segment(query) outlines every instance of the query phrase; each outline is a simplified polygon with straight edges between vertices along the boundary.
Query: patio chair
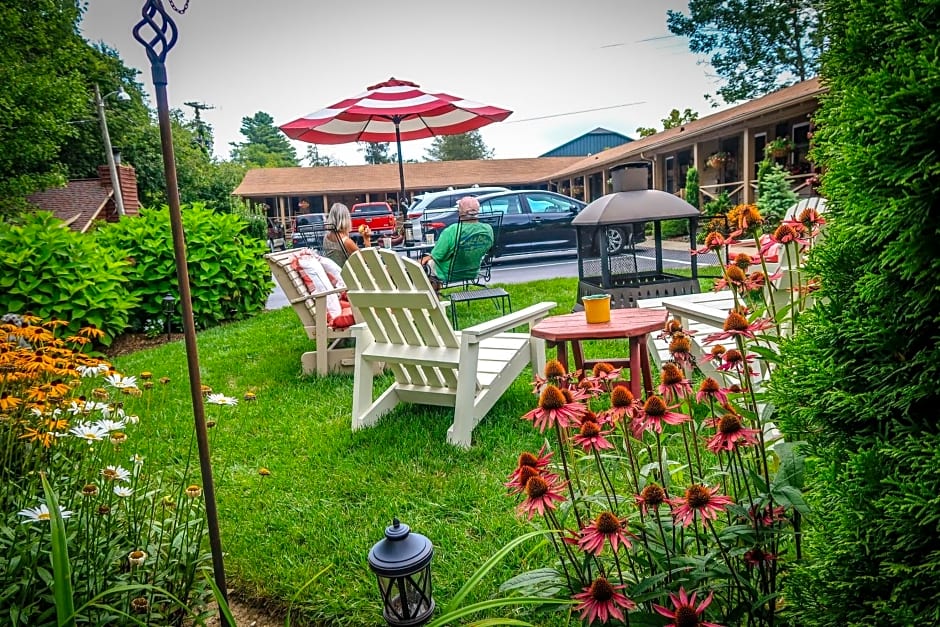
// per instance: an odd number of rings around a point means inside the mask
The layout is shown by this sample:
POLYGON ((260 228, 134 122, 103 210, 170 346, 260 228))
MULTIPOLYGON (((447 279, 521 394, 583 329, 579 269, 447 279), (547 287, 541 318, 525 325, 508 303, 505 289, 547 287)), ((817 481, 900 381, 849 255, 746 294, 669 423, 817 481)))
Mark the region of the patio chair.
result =
POLYGON ((465 248, 461 245, 464 241, 461 236, 465 221, 458 220, 457 225, 456 240, 458 244, 446 277, 438 289, 442 299, 449 300, 452 323, 455 329, 459 328, 458 319, 458 303, 466 303, 468 307, 472 301, 485 300, 492 300, 502 315, 511 312, 511 297, 504 288, 491 288, 484 285, 491 280, 492 265, 499 241, 502 213, 479 214, 477 222, 490 225, 493 232, 492 242, 481 257, 479 248, 471 245, 465 248))
POLYGON ((454 421, 447 433, 447 440, 456 446, 470 447, 472 430, 530 362, 537 373, 543 371, 545 359, 545 341, 510 330, 525 325, 531 326, 546 316, 556 303, 544 302, 461 331, 453 329, 421 265, 390 250, 363 249, 351 255, 342 272, 349 300, 365 322, 353 326, 353 335, 356 339, 352 430, 371 425, 400 403, 410 403, 454 407, 454 421), (375 399, 373 392, 373 370, 369 364, 382 360, 394 376, 394 381, 375 399))
POLYGON ((304 374, 315 373, 320 376, 325 376, 330 373, 351 373, 353 369, 354 350, 350 347, 343 347, 343 340, 352 337, 349 326, 331 325, 328 321, 327 297, 340 294, 346 290, 339 288, 311 293, 297 270, 292 267, 292 261, 299 251, 295 248, 264 255, 274 276, 303 325, 308 338, 314 341, 316 350, 302 353, 301 362, 304 374))

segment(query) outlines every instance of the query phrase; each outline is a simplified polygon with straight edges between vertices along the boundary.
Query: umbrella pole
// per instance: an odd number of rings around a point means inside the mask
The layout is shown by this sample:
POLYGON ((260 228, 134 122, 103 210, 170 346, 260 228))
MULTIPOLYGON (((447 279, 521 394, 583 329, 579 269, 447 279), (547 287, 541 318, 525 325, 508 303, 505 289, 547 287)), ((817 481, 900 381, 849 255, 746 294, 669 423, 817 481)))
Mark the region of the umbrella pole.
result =
POLYGON ((399 120, 395 119, 395 123, 396 139, 398 155, 398 165, 400 180, 400 191, 398 201, 398 209, 402 216, 404 218, 407 207, 404 207, 405 197, 405 189, 403 167, 399 120))

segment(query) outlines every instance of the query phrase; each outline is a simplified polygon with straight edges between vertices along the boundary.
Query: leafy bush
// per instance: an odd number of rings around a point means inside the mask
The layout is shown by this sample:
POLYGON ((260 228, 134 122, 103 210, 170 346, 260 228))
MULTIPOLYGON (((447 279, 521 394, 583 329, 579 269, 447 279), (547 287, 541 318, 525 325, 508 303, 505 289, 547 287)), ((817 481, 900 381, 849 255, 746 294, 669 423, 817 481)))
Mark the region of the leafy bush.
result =
POLYGON ((935 249, 940 227, 940 166, 935 139, 940 133, 940 76, 937 72, 940 20, 936 2, 882 3, 871 0, 830 0, 827 5, 829 50, 823 58, 828 92, 816 117, 814 160, 824 168, 822 187, 833 222, 812 263, 822 279, 817 308, 802 327, 806 334, 783 346, 787 364, 772 381, 775 402, 789 417, 782 427, 805 435, 825 472, 812 477, 811 496, 822 516, 809 532, 812 559, 794 573, 800 597, 790 606, 797 623, 825 626, 873 624, 922 625, 940 623, 940 544, 937 515, 940 480, 937 469, 940 350, 937 343, 937 321, 940 314, 940 261, 935 249), (793 382, 808 373, 797 390, 793 382))
POLYGON ((48 212, 23 213, 19 224, 0 223, 0 313, 31 313, 47 320, 54 316, 71 321, 66 329, 73 335, 82 327, 91 326, 104 331, 100 341, 105 344, 126 328, 129 313, 136 304, 136 297, 129 292, 127 282, 127 262, 119 261, 122 257, 101 249, 91 237, 68 229, 61 221, 48 212))
MULTIPOLYGON (((247 234, 245 221, 238 216, 211 212, 199 203, 183 209, 182 217, 186 243, 194 317, 197 327, 206 328, 227 321, 240 319, 262 310, 273 285, 263 255, 267 250, 263 242, 247 234)), ((131 265, 127 272, 130 280, 129 288, 140 302, 133 312, 131 321, 135 329, 143 329, 151 322, 163 316, 163 297, 168 294, 178 297, 176 267, 168 208, 142 210, 140 217, 106 225, 96 234, 102 246, 127 257, 131 265)), ((173 325, 178 326, 180 321, 177 312, 173 325)))
POLYGON ((189 484, 189 466, 173 476, 147 464, 147 451, 132 437, 141 418, 137 414, 152 406, 152 376, 142 372, 140 388, 135 377, 116 373, 109 363, 78 352, 99 333, 87 327, 63 341, 61 324, 30 317, 5 316, 0 327, 0 441, 4 454, 0 458, 0 590, 0 614, 12 625, 86 624, 130 624, 128 617, 138 624, 180 624, 192 607, 206 604, 209 589, 200 572, 208 568, 208 555, 202 547, 207 533, 201 487, 189 484), (64 533, 56 535, 56 510, 64 521, 64 533), (75 620, 67 622, 61 612, 75 607, 75 620))

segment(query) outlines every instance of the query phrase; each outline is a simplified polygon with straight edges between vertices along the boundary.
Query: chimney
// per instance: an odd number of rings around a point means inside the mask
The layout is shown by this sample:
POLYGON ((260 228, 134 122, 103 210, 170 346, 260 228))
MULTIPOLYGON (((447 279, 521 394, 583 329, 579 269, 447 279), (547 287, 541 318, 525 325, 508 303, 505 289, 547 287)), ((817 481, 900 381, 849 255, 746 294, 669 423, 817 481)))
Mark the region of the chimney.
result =
MULTIPOLYGON (((140 204, 138 195, 136 173, 132 166, 121 164, 119 156, 116 152, 115 156, 118 175, 125 209, 125 214, 134 216, 139 215, 140 204)), ((108 165, 99 165, 98 170, 98 175, 102 185, 107 189, 111 190, 111 183, 108 165)), ((108 204, 107 214, 109 220, 117 220, 117 213, 112 199, 108 204)))

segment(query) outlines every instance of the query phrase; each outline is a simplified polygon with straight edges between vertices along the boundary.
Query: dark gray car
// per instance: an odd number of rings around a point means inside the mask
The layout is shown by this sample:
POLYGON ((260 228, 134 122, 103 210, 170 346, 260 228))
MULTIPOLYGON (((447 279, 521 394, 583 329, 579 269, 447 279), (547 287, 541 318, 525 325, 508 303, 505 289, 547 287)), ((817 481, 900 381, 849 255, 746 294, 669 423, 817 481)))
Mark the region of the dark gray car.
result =
MULTIPOLYGON (((542 190, 523 190, 494 193, 480 196, 481 214, 496 213, 502 215, 502 221, 496 244, 496 256, 541 252, 575 252, 577 242, 575 229, 571 224, 572 219, 586 206, 584 202, 558 193, 542 190)), ((613 255, 632 245, 643 241, 643 223, 632 225, 607 227, 608 250, 613 255), (636 238, 631 227, 636 227, 636 238)), ((425 212, 423 221, 409 221, 410 228, 420 233, 434 233, 436 238, 445 227, 457 221, 458 213, 455 207, 450 209, 425 212)))

